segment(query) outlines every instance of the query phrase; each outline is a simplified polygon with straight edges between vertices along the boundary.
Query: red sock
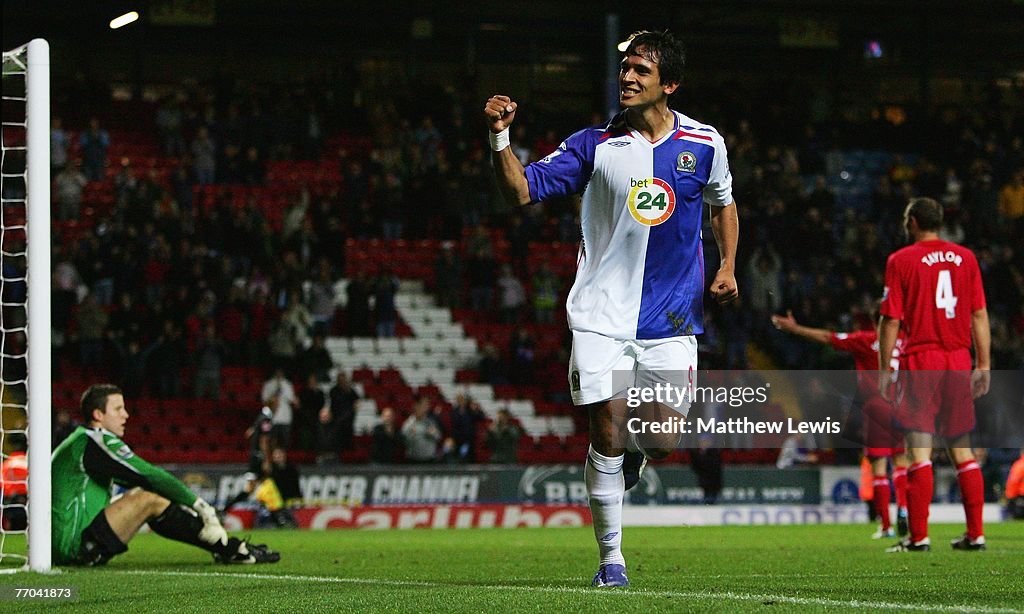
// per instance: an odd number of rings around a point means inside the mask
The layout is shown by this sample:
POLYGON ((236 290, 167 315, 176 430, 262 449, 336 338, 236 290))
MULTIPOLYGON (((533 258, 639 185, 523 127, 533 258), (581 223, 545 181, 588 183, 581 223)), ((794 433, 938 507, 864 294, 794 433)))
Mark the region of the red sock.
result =
POLYGON ((983 477, 978 463, 973 459, 957 465, 958 478, 966 520, 968 537, 973 540, 984 534, 982 516, 984 501, 984 490, 983 477))
POLYGON ((933 496, 934 486, 934 480, 932 464, 929 460, 911 466, 908 471, 907 501, 908 505, 908 517, 911 541, 917 543, 928 537, 928 521, 931 500, 933 496))
POLYGON ((895 491, 897 507, 905 509, 907 506, 907 468, 899 467, 894 469, 892 481, 895 491))
POLYGON ((873 499, 874 506, 881 523, 881 529, 886 532, 891 528, 890 511, 890 487, 889 480, 885 477, 879 477, 875 476, 873 483, 873 499))

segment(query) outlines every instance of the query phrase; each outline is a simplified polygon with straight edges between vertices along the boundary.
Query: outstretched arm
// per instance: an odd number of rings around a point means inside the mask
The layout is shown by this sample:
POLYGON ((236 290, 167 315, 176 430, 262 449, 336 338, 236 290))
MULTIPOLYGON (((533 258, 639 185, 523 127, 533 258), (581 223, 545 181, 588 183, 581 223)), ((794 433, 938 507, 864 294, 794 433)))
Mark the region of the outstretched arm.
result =
POLYGON ((799 324, 795 319, 790 309, 785 316, 775 315, 771 315, 771 321, 775 328, 783 332, 797 335, 822 344, 827 344, 830 342, 831 332, 826 329, 808 327, 799 324))
POLYGON ((738 236, 738 219, 737 206, 735 202, 725 207, 711 206, 711 224, 721 257, 719 270, 709 289, 711 294, 720 305, 730 303, 739 297, 735 273, 735 264, 738 236))
POLYGON ((508 129, 514 120, 518 105, 507 96, 495 95, 488 99, 484 109, 484 114, 490 133, 490 139, 492 150, 492 162, 495 169, 498 188, 506 202, 513 205, 524 205, 532 202, 523 165, 515 155, 509 145, 508 129))

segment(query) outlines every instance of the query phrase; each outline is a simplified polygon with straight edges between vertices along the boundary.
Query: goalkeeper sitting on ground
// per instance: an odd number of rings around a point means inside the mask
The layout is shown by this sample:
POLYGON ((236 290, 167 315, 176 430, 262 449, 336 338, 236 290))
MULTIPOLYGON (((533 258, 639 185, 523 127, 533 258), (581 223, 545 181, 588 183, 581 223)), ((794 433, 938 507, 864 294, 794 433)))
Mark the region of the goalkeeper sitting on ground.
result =
POLYGON ((279 561, 280 555, 263 545, 255 545, 227 535, 212 507, 171 474, 137 457, 122 440, 128 415, 121 389, 109 384, 96 384, 86 390, 81 399, 81 410, 87 426, 78 428, 54 451, 52 459, 53 490, 52 511, 53 557, 56 564, 101 565, 127 550, 127 543, 146 522, 156 534, 207 550, 218 563, 270 563, 279 561), (133 488, 112 501, 112 483, 133 488))

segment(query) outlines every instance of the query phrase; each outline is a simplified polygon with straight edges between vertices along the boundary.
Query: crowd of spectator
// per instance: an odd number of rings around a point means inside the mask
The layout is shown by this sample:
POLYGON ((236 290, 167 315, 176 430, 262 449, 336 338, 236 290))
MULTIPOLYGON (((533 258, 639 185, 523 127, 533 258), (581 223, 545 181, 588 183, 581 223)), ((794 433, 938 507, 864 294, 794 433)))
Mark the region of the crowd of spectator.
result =
MULTIPOLYGON (((129 395, 219 397, 222 367, 246 364, 276 371, 277 389, 263 389, 263 401, 276 405, 277 436, 325 454, 351 441, 351 399, 336 401, 330 380, 334 367, 322 341, 330 334, 394 336, 398 322, 395 304, 399 272, 385 266, 379 275, 353 274, 340 297, 335 282, 346 276, 344 241, 348 238, 444 238, 436 260, 434 291, 440 306, 468 308, 516 328, 510 347, 483 346, 478 372, 487 383, 529 383, 539 367, 530 333, 522 323, 557 323, 571 278, 528 264, 531 241, 579 241, 579 217, 572 199, 509 210, 493 190, 484 132, 472 112, 478 101, 454 98, 412 112, 397 94, 354 109, 329 92, 308 87, 279 99, 255 88, 221 91, 192 86, 164 97, 151 121, 162 155, 176 161, 166 178, 130 159, 107 159, 113 141, 100 118, 75 127, 54 119, 51 134, 55 220, 74 221, 82 215, 83 194, 90 182, 111 181, 116 201, 73 239, 56 232, 53 250, 53 318, 55 365, 71 364, 112 374, 129 395), (337 164, 343 180, 333 190, 299 190, 277 229, 256 200, 233 206, 231 186, 265 184, 268 160, 325 159, 337 164), (210 207, 198 205, 196 186, 228 186, 210 207), (366 140, 367 149, 340 145, 328 138, 343 128, 366 140), (497 257, 493 240, 497 228, 508 242, 507 259, 497 257), (287 389, 283 382, 298 383, 308 398, 287 389), (292 439, 293 410, 302 432, 292 439)), ((768 324, 770 314, 791 309, 800 322, 846 330, 870 326, 874 301, 880 296, 886 255, 901 244, 901 213, 908 196, 937 196, 946 207, 945 237, 972 246, 979 255, 989 300, 995 368, 1020 368, 1024 355, 1024 253, 1017 238, 1024 229, 1024 148, 1021 137, 1022 111, 987 91, 984 105, 910 111, 907 119, 880 112, 866 118, 811 122, 805 104, 782 102, 757 111, 736 93, 680 108, 719 127, 726 137, 742 228, 739 269, 742 303, 728 308, 709 304, 701 357, 709 367, 744 368, 751 343, 767 351, 780 367, 841 365, 834 354, 779 336, 768 324), (859 148, 896 152, 864 206, 842 207, 835 188, 842 182, 838 151, 859 148)), ((474 458, 476 443, 457 427, 433 429, 420 418, 401 419, 411 408, 393 408, 373 433, 373 457, 379 460, 407 453, 410 461, 474 458)), ((581 127, 551 113, 518 122, 513 147, 524 162, 537 160, 557 147, 557 138, 581 127)), ((708 241, 706 261, 715 263, 714 242, 708 241)))

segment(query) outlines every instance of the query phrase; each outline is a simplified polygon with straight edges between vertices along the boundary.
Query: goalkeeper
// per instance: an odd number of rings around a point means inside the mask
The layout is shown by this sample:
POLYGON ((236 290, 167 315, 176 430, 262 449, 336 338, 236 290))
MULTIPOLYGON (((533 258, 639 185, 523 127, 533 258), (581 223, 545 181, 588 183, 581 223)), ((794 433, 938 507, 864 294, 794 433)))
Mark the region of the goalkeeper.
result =
POLYGON ((196 546, 210 552, 216 562, 242 564, 278 562, 280 555, 263 545, 256 545, 227 535, 212 507, 171 474, 141 459, 122 441, 128 416, 122 391, 112 384, 95 384, 83 393, 80 407, 86 426, 77 428, 52 454, 53 487, 52 508, 53 553, 55 564, 102 565, 127 550, 127 543, 145 523, 160 536, 196 546), (112 500, 111 487, 115 483, 132 489, 112 500))

